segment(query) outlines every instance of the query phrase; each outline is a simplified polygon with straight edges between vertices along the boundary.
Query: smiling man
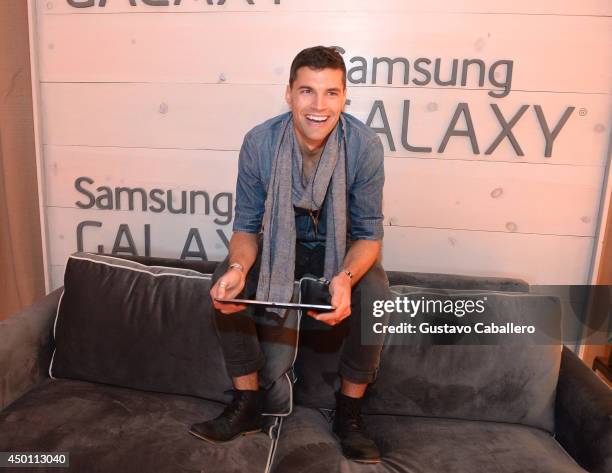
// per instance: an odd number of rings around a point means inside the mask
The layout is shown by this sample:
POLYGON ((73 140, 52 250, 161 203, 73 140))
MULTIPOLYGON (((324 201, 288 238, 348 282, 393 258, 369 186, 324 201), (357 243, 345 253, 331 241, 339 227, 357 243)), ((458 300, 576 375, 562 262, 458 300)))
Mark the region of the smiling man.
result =
POLYGON ((383 233, 382 192, 384 182, 383 149, 379 138, 370 128, 343 111, 346 99, 346 70, 342 57, 335 49, 319 46, 302 50, 293 61, 285 97, 291 111, 260 124, 246 135, 240 152, 235 217, 228 258, 215 271, 211 293, 214 302, 216 323, 227 368, 234 384, 234 400, 219 417, 191 426, 191 433, 205 440, 216 442, 231 440, 239 435, 261 430, 262 397, 259 390, 258 373, 264 363, 251 310, 245 306, 218 302, 215 298, 255 297, 260 300, 288 302, 292 297, 294 280, 307 273, 330 279, 331 312, 308 314, 326 325, 349 324, 342 351, 339 372, 341 387, 338 393, 333 430, 340 440, 344 456, 356 461, 374 463, 380 460, 378 448, 363 430, 360 412, 361 398, 377 374, 383 337, 374 345, 361 345, 361 317, 371 317, 372 304, 364 302, 388 298, 388 281, 379 261, 383 233))

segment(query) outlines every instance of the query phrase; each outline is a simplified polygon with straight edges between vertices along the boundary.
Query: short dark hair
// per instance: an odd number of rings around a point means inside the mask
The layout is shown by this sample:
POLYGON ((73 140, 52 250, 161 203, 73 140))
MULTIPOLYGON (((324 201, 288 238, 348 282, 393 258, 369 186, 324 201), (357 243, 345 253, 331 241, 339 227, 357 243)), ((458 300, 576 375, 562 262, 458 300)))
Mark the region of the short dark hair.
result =
POLYGON ((290 88, 297 77, 297 71, 302 67, 309 67, 318 70, 326 68, 337 69, 342 70, 343 74, 343 85, 346 89, 346 67, 343 58, 337 50, 331 47, 315 46, 303 50, 298 53, 291 64, 289 82, 290 88))

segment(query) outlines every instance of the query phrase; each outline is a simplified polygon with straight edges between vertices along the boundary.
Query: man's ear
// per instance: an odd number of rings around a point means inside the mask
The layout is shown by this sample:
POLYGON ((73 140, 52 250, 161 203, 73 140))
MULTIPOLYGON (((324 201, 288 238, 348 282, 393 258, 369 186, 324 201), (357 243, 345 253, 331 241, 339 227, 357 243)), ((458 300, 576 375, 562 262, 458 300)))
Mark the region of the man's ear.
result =
POLYGON ((291 87, 292 86, 288 85, 286 86, 285 97, 286 102, 288 105, 290 109, 292 106, 291 87))

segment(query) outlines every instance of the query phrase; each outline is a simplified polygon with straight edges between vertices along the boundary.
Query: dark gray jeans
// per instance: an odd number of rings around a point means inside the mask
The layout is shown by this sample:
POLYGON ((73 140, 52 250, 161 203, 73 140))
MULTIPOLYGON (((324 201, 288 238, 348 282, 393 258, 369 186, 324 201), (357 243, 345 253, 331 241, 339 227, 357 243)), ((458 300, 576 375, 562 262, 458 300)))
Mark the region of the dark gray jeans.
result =
MULTIPOLYGON (((355 383, 371 383, 377 375, 384 335, 374 342, 366 345, 361 344, 361 318, 364 310, 371 310, 373 300, 389 298, 388 279, 380 263, 376 262, 352 289, 351 315, 340 323, 349 325, 348 334, 344 342, 341 354, 339 372, 341 377, 355 383)), ((265 362, 264 356, 260 348, 252 306, 243 311, 229 315, 225 315, 215 310, 215 321, 228 373, 233 378, 257 371, 262 368, 265 362)), ((297 243, 296 248, 295 278, 299 279, 307 273, 319 277, 323 275, 324 259, 324 248, 313 250, 297 243)), ((248 274, 244 289, 240 297, 254 299, 258 283, 261 247, 256 260, 248 274)), ((213 285, 226 271, 229 263, 227 258, 216 269, 212 279, 213 285)))

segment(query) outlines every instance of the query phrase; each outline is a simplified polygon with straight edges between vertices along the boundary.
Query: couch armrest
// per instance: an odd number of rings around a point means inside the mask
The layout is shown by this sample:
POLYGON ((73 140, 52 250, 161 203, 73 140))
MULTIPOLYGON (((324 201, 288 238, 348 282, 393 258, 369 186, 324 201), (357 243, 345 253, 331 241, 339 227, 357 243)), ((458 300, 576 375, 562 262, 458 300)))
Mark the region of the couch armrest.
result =
POLYGON ((555 436, 558 441, 574 458, 582 466, 590 472, 601 473, 612 471, 612 396, 612 390, 570 350, 565 347, 563 349, 556 398, 555 418, 556 430, 555 436))
POLYGON ((58 289, 38 301, 6 319, 0 321, 0 410, 9 404, 48 376, 48 371, 52 349, 52 334, 58 303, 63 289, 58 289))

